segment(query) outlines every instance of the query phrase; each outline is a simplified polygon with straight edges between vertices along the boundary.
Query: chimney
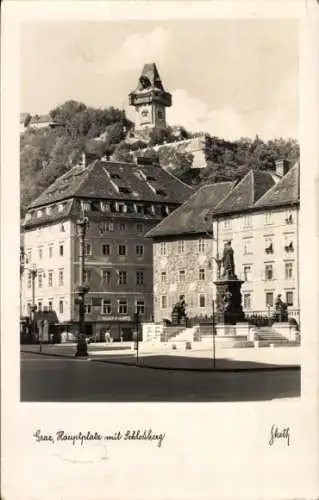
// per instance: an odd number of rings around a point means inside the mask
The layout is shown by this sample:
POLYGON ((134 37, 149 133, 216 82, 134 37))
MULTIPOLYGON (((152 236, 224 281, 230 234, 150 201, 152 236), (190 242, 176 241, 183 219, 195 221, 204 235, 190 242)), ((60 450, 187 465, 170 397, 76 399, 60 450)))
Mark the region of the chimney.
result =
POLYGON ((276 174, 281 177, 285 176, 289 170, 290 168, 290 163, 288 160, 282 159, 280 159, 275 161, 276 170, 276 174))

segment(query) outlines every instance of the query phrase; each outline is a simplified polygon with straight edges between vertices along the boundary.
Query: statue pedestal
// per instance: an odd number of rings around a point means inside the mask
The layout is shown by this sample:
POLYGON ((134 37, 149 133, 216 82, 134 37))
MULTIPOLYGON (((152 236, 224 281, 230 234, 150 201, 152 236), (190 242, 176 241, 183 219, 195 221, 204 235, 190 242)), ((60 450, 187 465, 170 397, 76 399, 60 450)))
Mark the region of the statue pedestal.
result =
POLYGON ((245 316, 242 307, 241 287, 244 282, 235 277, 229 278, 222 278, 214 282, 216 289, 216 304, 217 306, 216 323, 222 323, 228 325, 234 325, 239 322, 244 322, 245 316), (225 305, 225 296, 229 295, 228 303, 225 305))

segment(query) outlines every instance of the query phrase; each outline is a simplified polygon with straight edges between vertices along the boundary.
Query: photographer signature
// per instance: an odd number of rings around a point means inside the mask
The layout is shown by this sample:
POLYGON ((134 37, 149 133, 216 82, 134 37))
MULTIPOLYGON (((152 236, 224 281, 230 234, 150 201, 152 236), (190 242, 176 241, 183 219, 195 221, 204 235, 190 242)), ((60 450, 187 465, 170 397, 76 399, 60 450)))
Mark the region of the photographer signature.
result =
POLYGON ((279 439, 285 439, 288 446, 290 446, 290 428, 288 427, 284 427, 286 428, 279 429, 279 427, 274 424, 271 428, 270 433, 269 445, 271 446, 274 445, 275 441, 279 439))

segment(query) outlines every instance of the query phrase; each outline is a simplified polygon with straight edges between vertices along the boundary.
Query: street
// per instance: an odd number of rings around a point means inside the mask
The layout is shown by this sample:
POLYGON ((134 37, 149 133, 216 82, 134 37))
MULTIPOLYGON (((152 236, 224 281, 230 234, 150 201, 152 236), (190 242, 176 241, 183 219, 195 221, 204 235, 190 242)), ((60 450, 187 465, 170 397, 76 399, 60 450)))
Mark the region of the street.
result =
POLYGON ((192 371, 149 368, 141 366, 119 364, 125 360, 125 355, 117 355, 117 360, 112 362, 106 359, 89 360, 66 357, 42 356, 38 354, 21 352, 21 401, 69 402, 205 402, 264 401, 282 398, 295 398, 300 396, 300 369, 283 368, 276 370, 217 372, 209 371, 192 371))

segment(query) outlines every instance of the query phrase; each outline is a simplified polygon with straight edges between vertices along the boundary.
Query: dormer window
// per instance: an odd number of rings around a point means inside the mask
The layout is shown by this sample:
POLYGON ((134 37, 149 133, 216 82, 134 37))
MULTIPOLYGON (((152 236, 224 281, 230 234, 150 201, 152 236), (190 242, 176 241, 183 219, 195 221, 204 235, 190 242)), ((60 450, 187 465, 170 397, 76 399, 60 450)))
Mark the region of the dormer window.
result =
POLYGON ((126 194, 130 194, 131 192, 131 191, 128 187, 124 186, 119 186, 119 193, 126 194))
POLYGON ((61 212, 64 210, 65 204, 66 203, 59 203, 58 206, 58 211, 61 212))
POLYGON ((147 181, 152 182, 156 182, 156 178, 153 176, 147 175, 146 178, 147 181))
POLYGON ((43 213, 43 211, 42 210, 38 210, 37 213, 37 217, 40 218, 42 217, 43 213))
POLYGON ((163 197, 167 196, 167 194, 164 190, 160 189, 156 189, 156 194, 160 196, 165 196, 163 197))
POLYGON ((52 210, 51 207, 51 206, 47 207, 46 208, 46 215, 50 215, 52 210))
POLYGON ((32 216, 31 213, 27 213, 25 219, 27 221, 31 220, 32 216))
POLYGON ((119 174, 115 173, 111 173, 110 176, 111 179, 121 179, 121 176, 119 174))

